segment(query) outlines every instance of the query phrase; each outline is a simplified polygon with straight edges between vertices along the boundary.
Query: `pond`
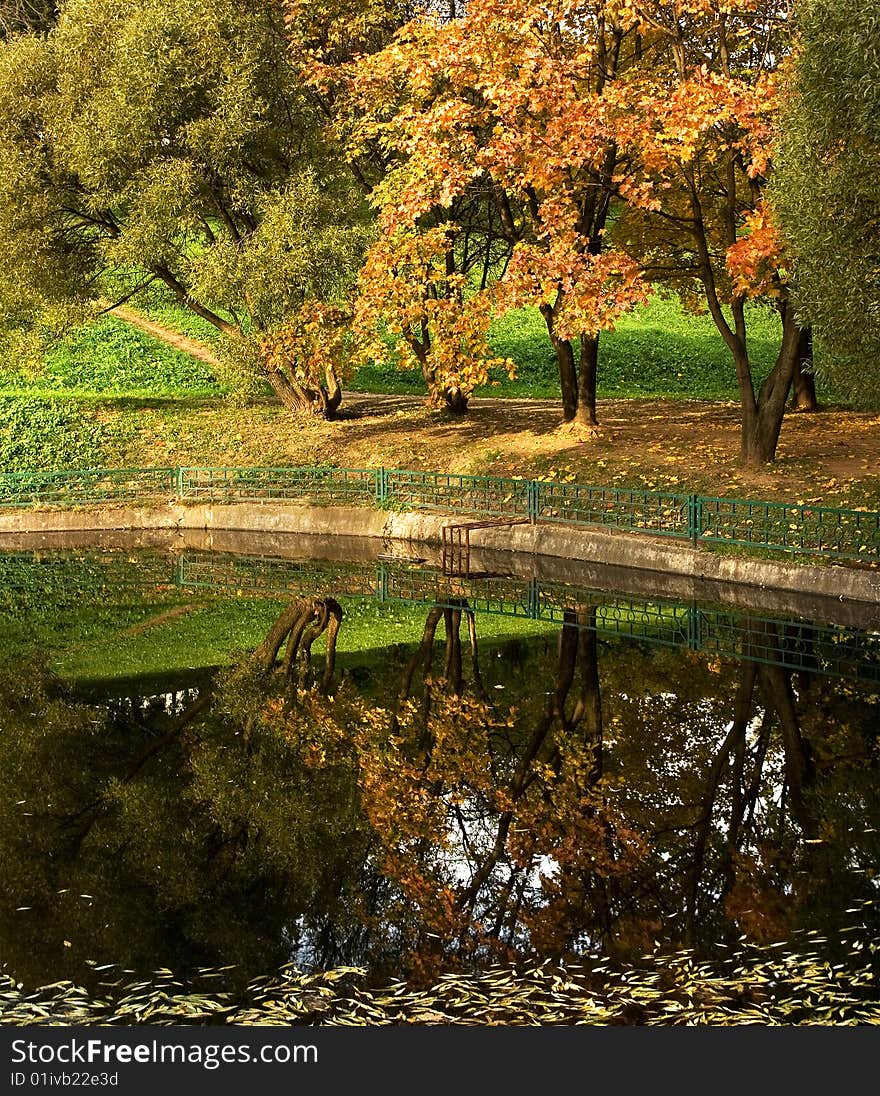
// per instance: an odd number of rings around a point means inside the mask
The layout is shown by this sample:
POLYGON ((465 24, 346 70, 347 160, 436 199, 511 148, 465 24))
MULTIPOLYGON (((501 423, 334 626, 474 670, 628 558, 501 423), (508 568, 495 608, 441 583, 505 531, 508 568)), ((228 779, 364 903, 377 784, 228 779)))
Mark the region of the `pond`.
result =
MULTIPOLYGON (((353 971, 366 1001, 391 984, 401 993, 511 972, 564 971, 605 997, 596 1022, 627 1014, 638 1023, 656 1008, 704 1010, 689 1022, 712 1022, 715 1009, 827 1010, 829 1022, 874 1017, 880 798, 877 779, 880 720, 880 627, 875 606, 744 606, 655 593, 658 578, 587 573, 588 581, 500 571, 488 557, 466 573, 445 573, 438 562, 396 558, 310 558, 182 545, 172 551, 123 545, 0 554, 0 968, 19 997, 62 982, 80 1004, 134 995, 198 993, 242 1009, 267 979, 353 971), (722 998, 680 989, 694 971, 726 980, 722 998), (607 978, 630 987, 611 1007, 607 978)), ((155 1015, 131 1006, 126 1023, 155 1015)), ((366 1003, 354 1022, 377 1022, 366 1003)))

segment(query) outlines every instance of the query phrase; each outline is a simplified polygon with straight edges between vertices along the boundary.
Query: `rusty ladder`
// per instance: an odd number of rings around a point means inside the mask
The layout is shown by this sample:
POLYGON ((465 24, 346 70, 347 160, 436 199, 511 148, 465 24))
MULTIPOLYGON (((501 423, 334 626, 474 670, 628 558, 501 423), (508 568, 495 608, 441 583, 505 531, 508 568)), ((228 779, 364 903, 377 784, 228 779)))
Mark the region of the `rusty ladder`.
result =
POLYGON ((499 518, 450 524, 442 526, 442 569, 444 574, 454 574, 459 575, 468 574, 470 570, 470 534, 472 530, 493 527, 499 527, 530 523, 529 517, 509 518, 499 517, 499 518))

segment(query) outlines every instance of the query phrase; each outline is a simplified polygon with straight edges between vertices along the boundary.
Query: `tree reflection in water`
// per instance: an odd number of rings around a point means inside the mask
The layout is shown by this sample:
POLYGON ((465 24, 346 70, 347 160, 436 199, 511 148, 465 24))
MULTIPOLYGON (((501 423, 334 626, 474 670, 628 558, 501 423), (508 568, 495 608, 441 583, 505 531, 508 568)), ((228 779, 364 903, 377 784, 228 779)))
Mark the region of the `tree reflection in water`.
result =
POLYGON ((785 636, 744 634, 744 652, 759 651, 761 660, 713 661, 697 654, 597 639, 595 608, 569 609, 555 643, 518 641, 517 659, 490 657, 501 649, 477 645, 477 618, 464 600, 431 607, 419 642, 401 664, 386 656, 368 672, 338 674, 334 645, 344 618, 339 601, 326 597, 295 602, 284 610, 255 653, 222 674, 182 711, 133 702, 103 706, 77 699, 32 666, 3 674, 0 782, 1 934, 5 968, 32 984, 83 975, 85 961, 120 964, 134 973, 232 965, 243 980, 292 960, 321 969, 345 962, 364 965, 377 980, 401 974, 422 982, 444 971, 535 958, 572 962, 587 953, 633 958, 656 946, 710 953, 744 936, 760 943, 789 940, 798 929, 818 929, 832 940, 854 906, 873 898, 880 810, 876 786, 878 699, 867 687, 786 669, 776 657, 785 636), (322 634, 327 650, 314 666, 311 647, 322 634))

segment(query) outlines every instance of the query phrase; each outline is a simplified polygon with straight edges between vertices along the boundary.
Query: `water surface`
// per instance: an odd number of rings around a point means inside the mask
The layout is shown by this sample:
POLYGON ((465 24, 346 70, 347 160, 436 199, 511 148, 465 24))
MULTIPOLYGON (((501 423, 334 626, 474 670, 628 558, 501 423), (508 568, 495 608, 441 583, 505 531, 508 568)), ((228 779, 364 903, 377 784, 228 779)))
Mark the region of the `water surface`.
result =
POLYGON ((876 931, 878 840, 877 740, 880 729, 880 631, 873 608, 798 613, 656 595, 631 579, 626 590, 576 583, 485 569, 464 576, 397 560, 353 562, 183 550, 9 551, 0 558, 0 863, 0 966, 32 987, 69 978, 94 990, 163 968, 184 979, 205 968, 228 968, 224 983, 241 985, 290 961, 308 970, 356 963, 376 982, 535 960, 569 963, 605 957, 632 963, 657 950, 717 958, 744 943, 794 956, 807 940, 830 964, 860 964, 876 931), (274 670, 254 659, 285 612, 293 623, 280 641, 274 670), (313 639, 310 666, 303 659, 307 636, 339 612, 333 673, 326 672, 328 627, 313 639), (287 674, 283 660, 292 643, 298 656, 287 674))

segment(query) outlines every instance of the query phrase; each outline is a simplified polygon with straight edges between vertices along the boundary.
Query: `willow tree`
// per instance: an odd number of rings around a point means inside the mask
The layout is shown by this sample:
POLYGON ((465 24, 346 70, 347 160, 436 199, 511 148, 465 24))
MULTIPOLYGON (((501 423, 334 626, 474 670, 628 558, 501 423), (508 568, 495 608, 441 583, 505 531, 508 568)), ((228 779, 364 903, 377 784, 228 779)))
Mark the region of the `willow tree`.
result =
POLYGON ((837 0, 804 0, 798 7, 798 37, 790 86, 785 102, 778 156, 778 171, 772 194, 794 264, 796 303, 804 322, 810 324, 824 349, 822 368, 838 388, 862 403, 877 396, 880 385, 880 37, 876 6, 847 6, 837 0))
POLYGON ((329 412, 338 403, 336 362, 327 354, 294 360, 253 353, 277 324, 305 309, 334 317, 363 250, 368 220, 360 194, 321 135, 322 121, 290 54, 282 7, 270 0, 243 6, 230 0, 139 0, 124 6, 106 0, 69 0, 49 34, 19 36, 0 44, 0 267, 0 318, 9 326, 36 329, 87 311, 103 298, 129 299, 156 283, 224 334, 228 353, 239 360, 255 360, 286 406, 329 412))

